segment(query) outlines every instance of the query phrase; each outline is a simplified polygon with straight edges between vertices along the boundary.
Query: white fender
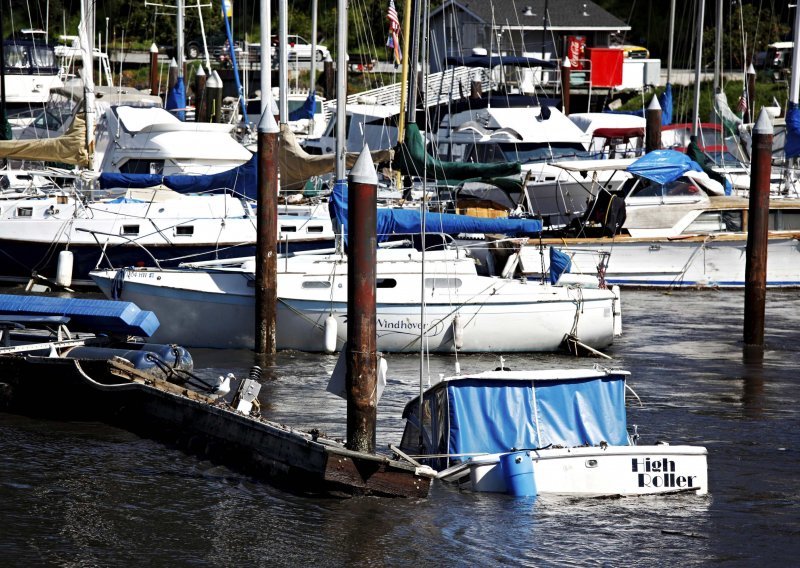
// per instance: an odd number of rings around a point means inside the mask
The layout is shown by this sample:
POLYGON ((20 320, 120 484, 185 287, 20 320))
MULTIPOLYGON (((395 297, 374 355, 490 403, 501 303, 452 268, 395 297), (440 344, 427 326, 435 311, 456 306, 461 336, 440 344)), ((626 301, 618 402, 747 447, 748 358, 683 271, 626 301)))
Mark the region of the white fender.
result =
POLYGON ((325 319, 324 334, 324 348, 326 353, 332 353, 336 351, 338 334, 337 326, 338 327, 337 321, 331 314, 325 319))
POLYGON ((462 349, 463 345, 463 326, 460 314, 456 313, 452 321, 453 335, 453 339, 454 347, 458 350, 462 349))
POLYGON ((615 297, 613 312, 614 321, 613 326, 613 333, 615 337, 622 336, 621 304, 621 291, 619 285, 614 285, 612 288, 612 292, 615 297))
POLYGON ((55 282, 60 286, 64 287, 68 287, 72 284, 73 265, 74 259, 73 252, 66 250, 60 252, 58 256, 57 267, 55 282))

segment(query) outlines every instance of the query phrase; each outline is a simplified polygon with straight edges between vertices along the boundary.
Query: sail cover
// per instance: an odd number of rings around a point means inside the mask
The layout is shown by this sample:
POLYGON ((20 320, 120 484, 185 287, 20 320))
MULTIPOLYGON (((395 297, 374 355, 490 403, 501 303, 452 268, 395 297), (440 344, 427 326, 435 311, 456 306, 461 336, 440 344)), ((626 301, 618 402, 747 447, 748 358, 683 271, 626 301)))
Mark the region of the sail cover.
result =
MULTIPOLYGON (((531 236, 539 234, 542 228, 541 221, 532 219, 484 218, 473 217, 465 215, 427 213, 424 229, 428 233, 460 234, 479 233, 504 234, 511 236, 531 236)), ((393 235, 410 235, 419 234, 424 230, 420 210, 416 209, 379 208, 377 214, 377 242, 387 241, 393 235)), ((343 182, 337 182, 332 197, 332 216, 338 226, 343 226, 346 236, 348 232, 347 184, 343 182)))
POLYGON ((36 140, 18 140, 0 141, 0 158, 5 158, 22 160, 54 162, 89 167, 89 156, 86 146, 86 124, 84 118, 78 113, 73 120, 72 124, 67 132, 60 136, 48 139, 36 140))
POLYGON ((662 184, 666 184, 679 178, 687 171, 703 172, 702 167, 685 154, 672 150, 654 150, 634 162, 626 169, 631 173, 662 184))
POLYGON ((786 139, 785 148, 786 158, 794 158, 800 156, 800 108, 796 102, 789 102, 786 118, 786 139))

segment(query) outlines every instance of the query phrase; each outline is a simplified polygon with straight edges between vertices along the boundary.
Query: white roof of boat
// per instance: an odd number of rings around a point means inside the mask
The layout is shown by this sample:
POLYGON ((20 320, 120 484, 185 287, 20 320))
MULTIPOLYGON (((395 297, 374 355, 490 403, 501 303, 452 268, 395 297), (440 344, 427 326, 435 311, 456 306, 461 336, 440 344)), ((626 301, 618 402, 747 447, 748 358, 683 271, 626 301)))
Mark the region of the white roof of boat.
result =
POLYGON ((569 115, 569 119, 574 123, 582 130, 588 134, 592 134, 598 128, 646 128, 646 118, 628 114, 598 113, 575 113, 569 115))
POLYGON ((577 172, 584 171, 624 170, 639 158, 624 158, 622 159, 609 159, 587 160, 574 160, 559 162, 555 162, 550 165, 569 171, 577 172))
POLYGON ((437 383, 455 382, 460 380, 475 379, 502 380, 536 381, 551 380, 577 380, 599 378, 614 375, 630 376, 630 371, 607 369, 595 367, 593 368, 528 370, 515 370, 491 371, 475 374, 468 374, 449 377, 445 377, 437 383))

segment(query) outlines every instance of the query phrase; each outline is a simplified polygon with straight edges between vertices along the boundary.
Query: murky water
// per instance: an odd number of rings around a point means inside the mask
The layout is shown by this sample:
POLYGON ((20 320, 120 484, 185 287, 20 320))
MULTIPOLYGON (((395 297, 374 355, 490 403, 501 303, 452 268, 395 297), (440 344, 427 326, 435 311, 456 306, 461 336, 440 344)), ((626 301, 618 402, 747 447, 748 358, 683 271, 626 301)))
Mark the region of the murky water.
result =
MULTIPOLYGON (((294 496, 226 469, 103 424, 48 422, 0 413, 0 556, 4 565, 106 566, 111 565, 425 565, 673 565, 677 564, 794 565, 800 550, 800 377, 800 291, 768 293, 767 348, 763 365, 745 365, 742 360, 742 292, 686 291, 672 293, 624 291, 624 337, 610 350, 611 364, 633 371, 630 383, 644 403, 629 402, 629 423, 638 425, 643 444, 659 440, 704 445, 709 449, 710 495, 612 499, 540 498, 534 501, 501 495, 460 492, 453 487, 434 483, 429 499, 418 501, 358 498, 348 500, 316 499, 294 496)), ((268 417, 303 429, 315 427, 334 437, 345 436, 345 402, 324 391, 336 357, 282 352, 261 394, 268 417)), ((402 407, 419 389, 419 357, 389 356, 389 382, 380 403, 378 441, 382 447, 400 440, 402 407)), ((205 374, 232 370, 241 376, 253 361, 249 351, 193 351, 196 364, 205 374)), ((530 356, 507 355, 505 364, 514 368, 582 366, 598 362, 552 355, 530 356)), ((498 366, 498 354, 458 358, 463 371, 481 371, 498 366)), ((456 357, 437 357, 428 360, 429 375, 452 374, 456 357)))

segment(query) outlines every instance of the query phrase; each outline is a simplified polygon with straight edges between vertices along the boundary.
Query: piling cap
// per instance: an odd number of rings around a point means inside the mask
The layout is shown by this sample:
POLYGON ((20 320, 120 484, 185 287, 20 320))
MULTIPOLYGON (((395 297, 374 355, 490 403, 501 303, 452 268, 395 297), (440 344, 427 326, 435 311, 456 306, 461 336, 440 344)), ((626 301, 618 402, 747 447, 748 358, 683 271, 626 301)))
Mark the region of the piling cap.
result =
POLYGON ((270 112, 263 112, 259 121, 257 128, 258 134, 275 134, 280 132, 279 126, 275 120, 274 115, 270 112))
POLYGON ((170 62, 170 67, 178 67, 178 65, 176 59, 173 57, 170 62))
POLYGON ((196 72, 196 76, 206 76, 206 74, 204 70, 202 65, 199 65, 196 72))
POLYGON ((269 113, 274 116, 278 116, 280 113, 279 109, 274 97, 273 97, 271 92, 268 93, 268 97, 269 113))
POLYGON ((154 43, 152 43, 149 50, 151 54, 152 53, 156 53, 158 52, 158 48, 156 44, 154 43))
POLYGON ((562 62, 561 66, 564 67, 571 67, 571 62, 567 56, 564 56, 562 62))
POLYGON ((772 135, 774 132, 773 126, 768 111, 763 106, 759 114, 753 130, 754 134, 763 134, 772 135))
POLYGON ((221 89, 223 82, 217 70, 213 70, 212 76, 218 81, 218 83, 221 89))
POLYGON ((752 63, 748 66, 747 73, 749 75, 755 75, 756 73, 755 69, 752 63))
POLYGON ((658 110, 658 111, 662 110, 657 96, 654 94, 647 108, 648 112, 650 110, 658 110))
POLYGON ((218 89, 222 88, 222 83, 216 71, 212 71, 206 82, 206 89, 218 89))
POLYGON ((355 183, 359 183, 377 186, 378 178, 376 173, 368 144, 365 144, 356 162, 350 172, 349 177, 349 181, 355 183))

